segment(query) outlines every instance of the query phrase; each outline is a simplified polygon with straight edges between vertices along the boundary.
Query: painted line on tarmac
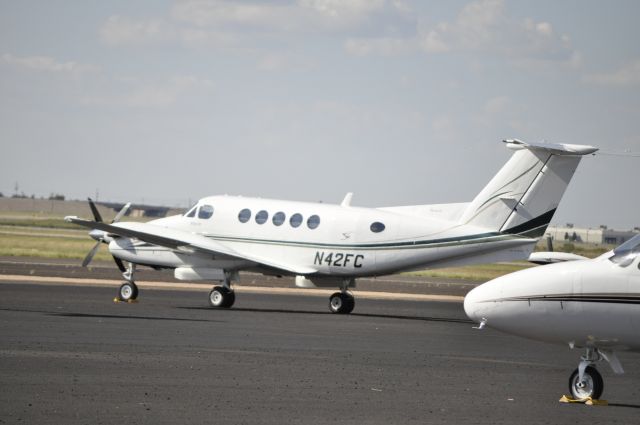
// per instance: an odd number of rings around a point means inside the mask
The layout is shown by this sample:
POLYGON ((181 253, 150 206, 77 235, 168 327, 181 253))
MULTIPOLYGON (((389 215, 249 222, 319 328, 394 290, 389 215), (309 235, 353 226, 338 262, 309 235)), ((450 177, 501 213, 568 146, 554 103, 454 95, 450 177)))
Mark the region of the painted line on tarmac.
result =
MULTIPOLYGON (((122 284, 121 280, 74 278, 16 275, 0 275, 0 283, 12 283, 21 282, 44 285, 68 285, 75 286, 116 287, 122 284)), ((354 291, 358 298, 369 299, 420 301, 462 302, 465 298, 461 296, 396 293, 389 293, 370 291, 354 291)), ((268 294, 297 295, 327 296, 336 291, 329 289, 311 289, 289 288, 261 287, 238 285, 234 285, 234 291, 241 293, 268 294)), ((136 286, 145 289, 176 290, 174 289, 208 292, 212 284, 203 284, 176 282, 147 282, 137 281, 136 286)))

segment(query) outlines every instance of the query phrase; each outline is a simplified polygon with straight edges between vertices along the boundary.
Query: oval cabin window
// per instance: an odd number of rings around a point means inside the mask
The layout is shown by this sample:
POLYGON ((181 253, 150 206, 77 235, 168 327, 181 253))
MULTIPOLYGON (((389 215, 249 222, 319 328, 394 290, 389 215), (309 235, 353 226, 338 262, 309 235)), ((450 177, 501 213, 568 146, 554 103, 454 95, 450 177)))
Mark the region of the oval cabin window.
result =
POLYGON ((373 233, 379 233, 385 230, 385 226, 383 223, 379 222, 375 222, 371 224, 370 229, 373 233))
POLYGON ((307 225, 310 229, 314 229, 318 227, 320 223, 320 217, 317 215, 313 215, 309 217, 307 221, 307 225))
POLYGON ((258 224, 264 224, 268 219, 268 212, 264 210, 261 210, 256 214, 255 219, 258 224))
POLYGON ((275 226, 279 226, 283 224, 286 218, 285 213, 280 211, 280 212, 275 213, 273 216, 272 221, 275 226))
POLYGON ((251 212, 250 210, 245 208, 246 209, 241 210, 238 216, 239 221, 243 223, 245 223, 249 221, 251 217, 251 212))
POLYGON ((303 220, 303 218, 301 214, 300 213, 296 213, 290 217, 290 225, 295 228, 299 227, 301 224, 303 220))

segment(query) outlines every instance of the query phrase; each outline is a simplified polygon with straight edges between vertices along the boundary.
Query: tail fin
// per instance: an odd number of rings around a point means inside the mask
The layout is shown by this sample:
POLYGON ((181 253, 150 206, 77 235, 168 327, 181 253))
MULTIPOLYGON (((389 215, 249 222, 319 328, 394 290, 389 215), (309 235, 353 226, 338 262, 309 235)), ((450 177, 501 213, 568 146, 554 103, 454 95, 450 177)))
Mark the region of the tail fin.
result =
POLYGON ((543 235, 583 155, 594 153, 598 148, 581 145, 553 144, 539 144, 527 143, 517 140, 504 140, 508 147, 516 151, 510 159, 469 205, 460 219, 460 223, 477 226, 504 233, 517 234, 535 238, 543 235))

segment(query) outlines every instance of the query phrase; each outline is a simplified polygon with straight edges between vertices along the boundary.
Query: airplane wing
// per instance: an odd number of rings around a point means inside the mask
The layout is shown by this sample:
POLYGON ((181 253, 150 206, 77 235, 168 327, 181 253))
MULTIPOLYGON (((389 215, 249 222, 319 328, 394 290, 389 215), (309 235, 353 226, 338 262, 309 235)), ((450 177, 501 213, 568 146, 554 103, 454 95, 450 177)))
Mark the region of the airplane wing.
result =
POLYGON ((220 255, 248 261, 298 275, 305 275, 318 272, 313 268, 295 265, 272 259, 239 252, 226 246, 201 235, 194 234, 174 229, 166 228, 145 223, 123 222, 115 224, 110 224, 82 219, 73 216, 65 217, 65 221, 89 228, 101 230, 111 235, 133 238, 156 245, 185 252, 198 252, 207 254, 220 255))
POLYGON ((535 264, 542 265, 569 261, 584 260, 589 258, 579 255, 570 253, 558 252, 534 252, 529 256, 528 261, 535 264))

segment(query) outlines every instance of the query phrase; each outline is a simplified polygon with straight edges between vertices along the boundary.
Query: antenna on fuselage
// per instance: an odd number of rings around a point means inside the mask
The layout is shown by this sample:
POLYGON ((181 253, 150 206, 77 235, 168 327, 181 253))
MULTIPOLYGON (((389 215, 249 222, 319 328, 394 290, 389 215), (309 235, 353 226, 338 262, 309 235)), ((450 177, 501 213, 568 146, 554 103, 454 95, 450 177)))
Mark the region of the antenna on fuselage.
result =
POLYGON ((346 194, 341 204, 342 207, 350 207, 351 205, 351 201, 353 196, 353 192, 350 192, 346 194))

